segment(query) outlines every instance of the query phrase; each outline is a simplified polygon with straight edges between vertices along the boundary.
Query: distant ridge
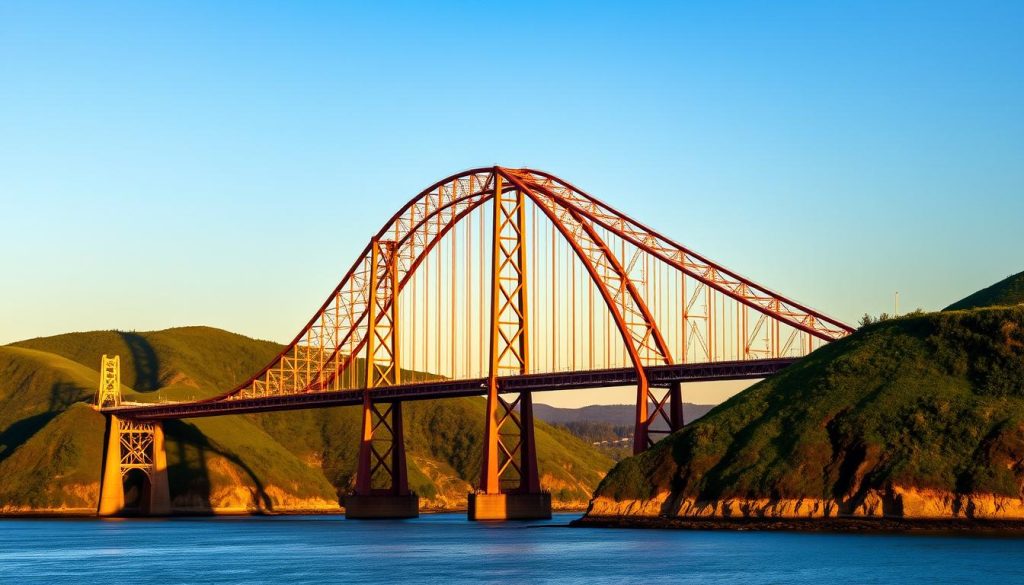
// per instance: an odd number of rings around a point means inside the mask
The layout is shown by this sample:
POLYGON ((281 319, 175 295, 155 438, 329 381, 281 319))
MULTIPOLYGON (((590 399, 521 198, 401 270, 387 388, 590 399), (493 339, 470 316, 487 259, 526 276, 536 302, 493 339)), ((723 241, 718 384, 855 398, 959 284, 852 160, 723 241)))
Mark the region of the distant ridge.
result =
MULTIPOLYGON (((563 408, 555 407, 544 404, 534 404, 534 412, 536 417, 549 423, 556 424, 561 424, 577 422, 595 422, 606 423, 617 426, 631 426, 635 422, 636 406, 630 404, 608 405, 594 405, 577 408, 563 408)), ((685 423, 689 423, 703 416, 716 405, 684 403, 683 408, 685 423)))
POLYGON ((1009 306, 1024 304, 1024 272, 1020 272, 1004 279, 988 287, 978 291, 946 307, 946 311, 996 306, 1009 306))

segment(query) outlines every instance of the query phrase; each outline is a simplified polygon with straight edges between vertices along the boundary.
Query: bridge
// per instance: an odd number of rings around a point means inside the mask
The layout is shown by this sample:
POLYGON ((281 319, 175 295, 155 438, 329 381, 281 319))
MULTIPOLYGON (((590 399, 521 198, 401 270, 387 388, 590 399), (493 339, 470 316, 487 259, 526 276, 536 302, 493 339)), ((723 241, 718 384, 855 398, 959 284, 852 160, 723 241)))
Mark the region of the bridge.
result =
POLYGON ((123 477, 132 469, 141 469, 148 479, 148 513, 170 513, 161 420, 360 404, 363 415, 354 493, 344 499, 347 516, 357 518, 408 517, 418 515, 418 497, 408 489, 401 406, 407 400, 486 396, 485 432, 479 485, 469 497, 469 518, 482 520, 550 517, 550 496, 541 489, 533 427, 533 392, 623 386, 637 388, 633 448, 637 454, 682 426, 682 384, 686 382, 762 378, 775 373, 821 345, 851 333, 851 327, 758 284, 663 236, 565 181, 541 170, 494 167, 472 169, 438 181, 409 201, 375 235, 311 319, 277 357, 239 386, 210 399, 178 403, 130 404, 121 402, 116 360, 105 357, 97 408, 109 419, 99 514, 118 515, 124 507, 123 477))

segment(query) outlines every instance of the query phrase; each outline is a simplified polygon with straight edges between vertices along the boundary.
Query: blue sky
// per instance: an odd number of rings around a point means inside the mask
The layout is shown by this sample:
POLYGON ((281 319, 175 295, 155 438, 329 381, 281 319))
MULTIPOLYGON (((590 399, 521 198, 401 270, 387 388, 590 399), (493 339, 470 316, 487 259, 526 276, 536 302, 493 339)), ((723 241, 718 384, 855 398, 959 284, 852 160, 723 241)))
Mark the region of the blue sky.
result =
POLYGON ((731 2, 580 4, 337 3, 299 2, 51 3, 32 1, 0 5, 0 343, 66 331, 114 328, 144 330, 203 323, 284 342, 304 324, 375 230, 407 199, 440 177, 480 164, 527 165, 555 173, 730 268, 846 321, 891 309, 893 291, 901 292, 901 308, 937 309, 1024 266, 1024 4, 1015 2, 809 3, 731 2))

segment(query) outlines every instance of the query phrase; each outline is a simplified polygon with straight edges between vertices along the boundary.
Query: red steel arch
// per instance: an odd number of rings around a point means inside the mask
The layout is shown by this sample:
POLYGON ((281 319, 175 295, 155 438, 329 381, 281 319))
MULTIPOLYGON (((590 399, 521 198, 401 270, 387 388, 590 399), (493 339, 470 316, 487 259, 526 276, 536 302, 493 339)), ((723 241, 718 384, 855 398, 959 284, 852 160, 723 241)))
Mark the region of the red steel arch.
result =
POLYGON ((696 253, 638 222, 552 174, 532 169, 523 169, 522 173, 530 176, 539 184, 545 185, 559 198, 595 223, 615 232, 623 238, 695 279, 758 311, 826 341, 832 341, 853 332, 853 328, 820 312, 791 300, 696 253))
MULTIPOLYGON (((363 343, 359 331, 365 328, 369 302, 369 270, 366 266, 371 262, 371 245, 367 245, 355 262, 311 319, 292 341, 265 367, 230 392, 204 401, 209 402, 231 399, 339 389, 332 385, 355 358, 363 343), (347 344, 350 350, 345 356, 340 354, 347 344), (302 348, 320 348, 315 353, 302 348)), ((399 291, 423 258, 457 221, 493 196, 494 168, 479 168, 452 175, 433 184, 408 202, 377 232, 372 241, 398 241, 399 272, 401 276, 399 291), (450 216, 446 219, 442 216, 447 211, 450 216)))
MULTIPOLYGON (((427 256, 462 219, 492 199, 498 175, 503 179, 502 191, 518 190, 531 200, 571 246, 612 316, 641 383, 638 389, 637 449, 647 444, 646 430, 656 415, 671 418, 662 408, 666 399, 648 395, 644 366, 675 363, 658 323, 652 316, 643 293, 599 232, 610 233, 656 259, 770 319, 827 342, 852 332, 851 327, 772 291, 680 245, 551 174, 539 170, 481 167, 454 174, 431 185, 406 203, 375 235, 372 242, 392 242, 396 254, 398 293, 402 290, 427 256), (654 414, 647 411, 648 398, 655 404, 654 414)), ((203 402, 339 390, 365 344, 368 330, 377 323, 369 323, 372 248, 369 244, 304 328, 266 367, 231 391, 203 402)))

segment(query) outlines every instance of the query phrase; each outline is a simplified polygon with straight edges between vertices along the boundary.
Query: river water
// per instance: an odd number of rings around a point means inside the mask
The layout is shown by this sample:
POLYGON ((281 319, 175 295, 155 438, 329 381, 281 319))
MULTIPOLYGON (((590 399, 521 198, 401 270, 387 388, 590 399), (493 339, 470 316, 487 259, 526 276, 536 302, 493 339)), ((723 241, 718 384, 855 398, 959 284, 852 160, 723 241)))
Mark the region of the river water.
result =
POLYGON ((0 520, 0 582, 7 583, 317 583, 523 583, 938 583, 1024 583, 1024 538, 733 531, 630 530, 566 527, 576 515, 562 514, 547 522, 470 523, 463 514, 437 514, 406 521, 350 521, 338 516, 181 518, 161 520, 0 520))

